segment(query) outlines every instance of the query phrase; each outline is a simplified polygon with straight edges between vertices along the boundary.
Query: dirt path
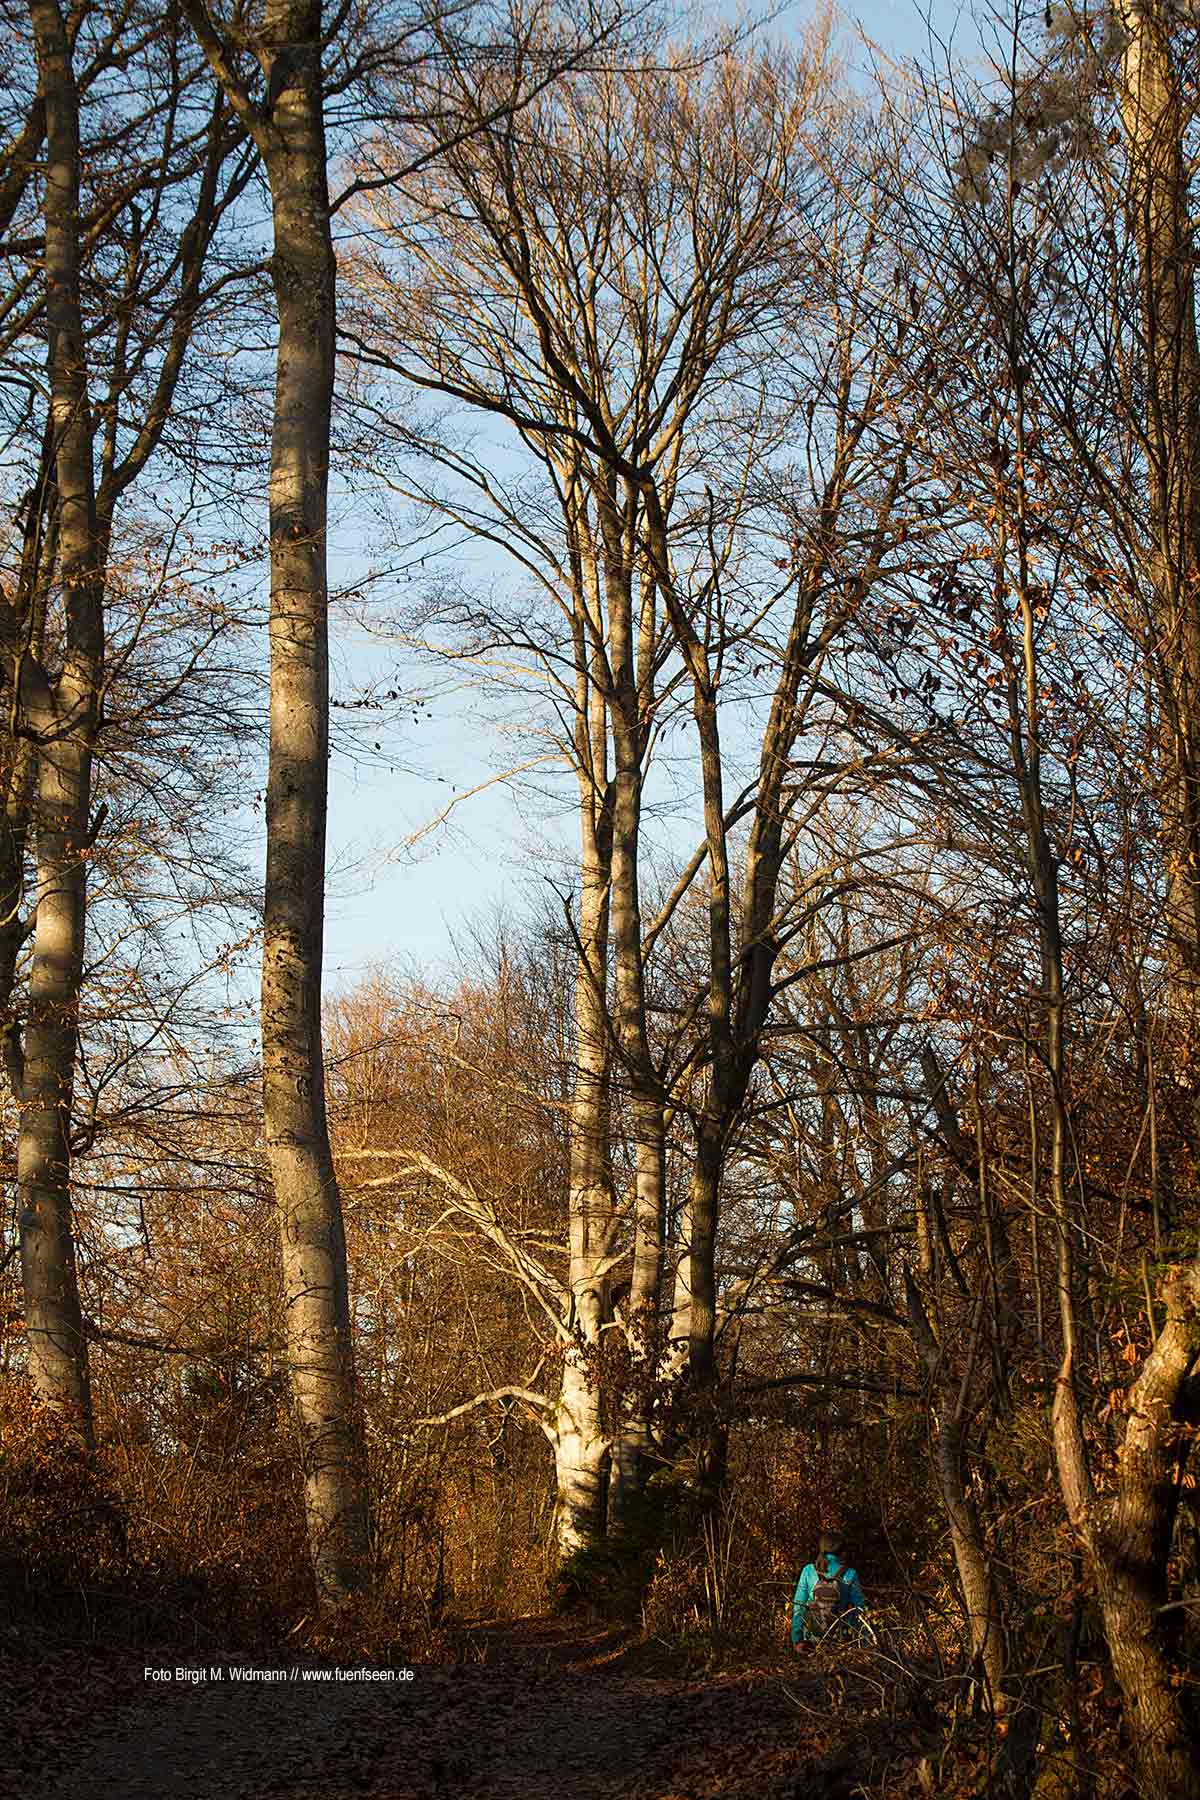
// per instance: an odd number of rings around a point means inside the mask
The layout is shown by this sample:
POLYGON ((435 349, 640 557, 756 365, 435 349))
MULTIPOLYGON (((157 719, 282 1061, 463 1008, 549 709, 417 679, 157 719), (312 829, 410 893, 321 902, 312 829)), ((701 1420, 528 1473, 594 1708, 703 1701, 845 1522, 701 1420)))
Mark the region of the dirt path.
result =
POLYGON ((849 1763, 836 1746, 848 1733, 820 1672, 775 1670, 690 1679, 653 1668, 620 1635, 545 1619, 483 1626, 470 1633, 460 1666, 415 1666, 411 1682, 325 1684, 292 1679, 267 1682, 213 1679, 209 1663, 203 1680, 148 1681, 126 1658, 122 1676, 100 1680, 103 1694, 90 1719, 62 1689, 56 1718, 54 1687, 27 1683, 18 1738, 24 1748, 20 1762, 6 1771, 23 1800, 794 1800, 848 1795, 864 1774, 860 1732, 849 1763))

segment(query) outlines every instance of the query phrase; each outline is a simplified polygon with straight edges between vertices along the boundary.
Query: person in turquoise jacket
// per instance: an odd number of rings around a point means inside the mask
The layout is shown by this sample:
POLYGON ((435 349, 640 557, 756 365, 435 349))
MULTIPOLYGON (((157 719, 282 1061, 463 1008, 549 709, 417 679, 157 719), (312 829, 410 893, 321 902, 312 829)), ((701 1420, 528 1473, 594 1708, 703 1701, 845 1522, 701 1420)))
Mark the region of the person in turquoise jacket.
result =
POLYGON ((846 1563, 844 1536, 839 1532, 829 1530, 821 1532, 816 1561, 808 1564, 801 1573, 795 1592, 792 1609, 791 1638, 793 1649, 799 1650, 826 1635, 811 1628, 807 1612, 819 1581, 836 1581, 841 1591, 841 1603, 833 1634, 841 1637, 854 1632, 866 1605, 857 1572, 846 1563))

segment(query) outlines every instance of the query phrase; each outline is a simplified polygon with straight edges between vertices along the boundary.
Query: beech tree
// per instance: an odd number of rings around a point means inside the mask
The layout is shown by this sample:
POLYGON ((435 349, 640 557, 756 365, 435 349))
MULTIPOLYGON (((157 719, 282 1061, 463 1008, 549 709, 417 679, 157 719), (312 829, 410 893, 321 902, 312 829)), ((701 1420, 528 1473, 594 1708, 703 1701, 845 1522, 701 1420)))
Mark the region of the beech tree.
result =
MULTIPOLYGON (((258 24, 236 15, 220 23, 200 0, 188 0, 185 9, 224 93, 258 149, 271 189, 275 250, 272 269, 278 324, 271 476, 271 734, 267 795, 267 858, 261 1023, 264 1064, 264 1119, 283 1244, 293 1375, 305 1436, 310 1535, 319 1590, 335 1602, 360 1585, 367 1555, 367 1514, 354 1377, 343 1225, 325 1113, 320 1022, 328 747, 328 581, 326 535, 336 327, 336 269, 332 246, 325 105, 330 82, 342 90, 375 77, 393 92, 386 113, 403 121, 412 81, 445 50, 451 70, 471 63, 474 45, 450 46, 446 28, 461 32, 471 14, 404 12, 344 44, 342 14, 327 25, 320 0, 268 0, 258 24), (246 79, 247 53, 259 70, 252 84, 246 79), (326 73, 326 59, 337 53, 336 72, 326 73)), ((551 69, 569 67, 606 29, 583 41, 547 31, 514 13, 498 65, 516 72, 494 115, 510 121, 551 69)), ((482 122, 436 104, 427 116, 437 142, 473 134, 482 122)), ((479 57, 486 67, 495 64, 495 35, 485 34, 479 57)), ((402 165, 388 170, 389 185, 414 172, 402 165)))
MULTIPOLYGON (((615 1078, 628 1095, 635 1158, 632 1266, 624 1318, 635 1358, 653 1353, 664 1268, 664 1079, 651 1045, 644 973, 656 939, 700 863, 696 858, 654 922, 643 921, 641 815, 647 771, 678 682, 661 581, 648 563, 639 464, 679 519, 677 554, 689 558, 698 536, 694 489, 702 433, 715 429, 714 400, 758 329, 756 293, 781 251, 769 242, 768 213, 790 230, 770 182, 748 157, 717 170, 704 166, 738 106, 748 104, 776 181, 789 190, 810 76, 744 69, 728 58, 711 77, 699 110, 684 95, 684 74, 609 74, 549 91, 514 129, 484 129, 498 95, 487 77, 459 99, 481 129, 402 190, 387 190, 364 207, 379 253, 351 265, 362 306, 355 332, 362 367, 411 375, 424 387, 492 414, 511 426, 543 485, 535 503, 448 439, 419 446, 453 477, 455 491, 444 497, 405 473, 400 487, 431 502, 442 517, 502 542, 551 603, 532 634, 523 619, 447 608, 456 630, 491 660, 514 654, 546 681, 557 718, 549 739, 578 782, 581 842, 577 887, 576 1071, 571 1134, 570 1264, 564 1321, 568 1345, 560 1392, 546 1411, 558 1469, 560 1545, 569 1552, 601 1533, 611 1445, 593 1362, 614 1315, 614 1273, 630 1249, 613 1183, 610 1131, 615 1078), (748 218, 726 251, 724 228, 743 205, 748 218), (486 288, 500 258, 504 298, 492 301, 486 288)), ((613 1519, 621 1517, 623 1483, 633 1482, 645 1421, 634 1421, 614 1459, 613 1519)), ((722 519, 720 561, 733 553, 732 533, 722 519)), ((378 414, 381 455, 393 428, 378 414)))
POLYGON ((1199 361, 1194 272, 1195 4, 997 13, 991 69, 908 76, 869 98, 841 76, 828 21, 789 53, 746 37, 678 44, 651 13, 630 53, 617 13, 575 27, 546 9, 183 0, 181 9, 0 0, 14 48, 0 106, 0 475, 11 525, 0 538, 0 991, 2 1174, 19 1192, 21 1295, 0 1242, 0 1566, 46 1574, 45 1518, 63 1517, 41 1450, 77 1465, 109 1548, 72 1531, 61 1592, 124 1593, 131 1570, 165 1569, 214 1634, 368 1631, 373 1610, 328 1614, 372 1581, 395 1628, 422 1633, 455 1616, 591 1595, 672 1642, 751 1620, 763 1655, 797 1544, 839 1514, 874 1565, 861 1678, 908 1682, 912 1646, 940 1658, 956 1723, 941 1762, 948 1793, 964 1739, 997 1790, 1194 1795, 1195 1472, 1200 1335, 1196 1038, 1199 361), (396 555, 390 587, 356 543, 352 603, 410 674, 434 664, 518 745, 495 778, 573 823, 503 925, 434 974, 380 968, 354 991, 322 999, 330 696, 330 495, 337 483, 396 555), (242 969, 255 956, 258 897, 240 862, 257 753, 255 693, 269 691, 260 1081, 242 969), (269 549, 269 639, 255 654, 253 582, 269 549), (252 192, 270 196, 272 244, 260 243, 252 192))
POLYGON ((87 1364, 71 1229, 72 1121, 87 912, 87 868, 105 813, 91 814, 105 690, 110 679, 104 592, 122 501, 145 471, 167 431, 194 327, 221 281, 208 273, 207 258, 221 217, 246 183, 223 107, 196 119, 190 104, 196 70, 172 55, 170 30, 131 9, 116 21, 85 7, 69 21, 54 0, 30 8, 28 41, 37 73, 23 125, 8 147, 4 205, 7 325, 14 434, 29 485, 19 507, 20 550, 5 602, 6 675, 12 696, 5 754, 4 944, 1 956, 7 1072, 21 1111, 22 1262, 31 1376, 41 1399, 72 1412, 90 1434, 87 1364), (116 125, 103 111, 113 70, 123 61, 145 103, 116 125), (26 938, 33 940, 26 992, 14 1006, 18 956, 26 938), (115 303, 97 300, 97 279, 116 264, 115 303), (31 906, 24 908, 26 844, 34 843, 31 906), (175 205, 181 188, 196 211, 185 232, 175 205), (147 185, 158 202, 148 218, 138 207, 147 185), (127 408, 146 407, 132 428, 127 408), (44 344, 45 379, 35 371, 44 344))
POLYGON ((185 10, 226 97, 258 149, 271 189, 274 253, 271 266, 278 321, 270 490, 271 602, 271 695, 261 1016, 265 1133, 279 1219, 291 1375, 302 1430, 309 1537, 319 1595, 337 1604, 363 1585, 368 1573, 367 1506, 354 1374, 343 1222, 325 1115, 321 997, 328 764, 328 588, 326 540, 330 416, 334 381, 335 269, 331 238, 323 60, 329 46, 321 0, 268 0, 258 26, 217 22, 200 0, 189 0, 185 10), (242 72, 241 36, 260 64, 266 98, 254 98, 242 72))
MULTIPOLYGON (((558 1462, 560 1541, 568 1552, 597 1538, 604 1513, 619 1526, 662 1445, 648 1413, 655 1380, 687 1376, 708 1425, 693 1447, 702 1488, 721 1482, 715 1344, 737 1309, 718 1319, 715 1256, 719 1186, 764 1039, 778 950, 804 929, 817 892, 787 906, 778 883, 789 849, 860 762, 823 758, 806 781, 796 761, 803 734, 824 732, 841 696, 840 642, 904 533, 905 444, 922 416, 903 374, 904 328, 884 351, 860 355, 858 334, 872 305, 880 191, 853 179, 845 147, 851 118, 821 94, 826 46, 816 39, 806 62, 724 58, 705 77, 702 104, 685 92, 683 73, 614 76, 547 95, 514 132, 481 131, 403 188, 363 202, 373 247, 347 258, 359 305, 353 328, 364 416, 377 438, 367 466, 445 525, 505 547, 548 610, 478 604, 450 582, 423 595, 405 627, 424 646, 449 626, 448 657, 469 657, 503 683, 541 682, 555 714, 543 742, 579 783, 581 845, 573 929, 578 951, 569 1330, 575 1345, 546 1423, 558 1462), (704 841, 669 877, 647 918, 644 817, 646 789, 686 687, 691 689, 704 798, 704 841), (511 427, 531 474, 506 481, 446 422, 438 433, 401 433, 388 407, 387 377, 396 374, 511 427), (709 951, 671 1029, 650 999, 678 908, 696 885, 705 888, 709 951), (689 1116, 697 1093, 692 1191, 671 1301, 666 1297, 665 1121, 689 1116), (608 1429, 594 1367, 604 1332, 620 1330, 639 1373, 622 1430, 608 1429), (756 771, 734 781, 719 721, 750 718, 766 690, 756 771), (635 1169, 628 1221, 612 1185, 616 1094, 626 1095, 635 1169), (807 428, 807 468, 789 461, 807 428), (810 359, 811 336, 832 334, 810 359)), ((472 102, 482 125, 495 91, 485 82, 472 102)), ((367 167, 386 171, 389 152, 377 147, 367 167)))

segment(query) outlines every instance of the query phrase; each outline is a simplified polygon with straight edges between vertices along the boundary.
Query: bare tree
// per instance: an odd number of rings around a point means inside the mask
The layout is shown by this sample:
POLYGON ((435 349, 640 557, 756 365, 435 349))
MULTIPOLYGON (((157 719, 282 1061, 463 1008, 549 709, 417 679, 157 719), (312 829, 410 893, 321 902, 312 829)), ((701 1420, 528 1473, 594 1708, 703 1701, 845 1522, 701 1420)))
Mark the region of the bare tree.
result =
MULTIPOLYGON (((283 1243, 296 1396, 305 1435, 310 1534, 319 1589, 331 1601, 347 1595, 364 1578, 367 1544, 361 1437, 356 1408, 343 1226, 325 1114, 320 1023, 328 746, 328 586, 326 533, 336 325, 336 268, 332 246, 325 112, 326 91, 376 81, 386 116, 404 121, 406 105, 425 105, 435 142, 454 141, 514 115, 555 70, 569 67, 612 28, 602 24, 586 37, 550 33, 541 47, 542 20, 513 14, 511 38, 456 39, 470 18, 470 9, 416 7, 345 38, 343 14, 327 24, 320 0, 269 0, 257 27, 237 13, 221 26, 200 0, 187 0, 185 10, 230 103, 259 150, 271 189, 275 253, 271 264, 279 326, 271 468, 271 737, 267 797, 268 834, 262 1003, 265 1121, 283 1243), (485 69, 514 70, 514 79, 482 121, 460 107, 438 105, 424 69, 469 70, 476 60, 485 69), (259 68, 253 88, 242 75, 248 53, 259 68)), ((417 164, 389 168, 384 185, 404 179, 417 164)), ((377 186, 368 175, 347 191, 377 186)))
MULTIPOLYGON (((1163 1471, 1179 1454, 1197 1350, 1192 1268, 1166 1285, 1167 1324, 1153 1324, 1147 1361, 1122 1401, 1123 1425, 1101 1430, 1097 1394, 1116 1377, 1104 1340, 1097 1263, 1097 1212, 1106 1202, 1081 1150, 1087 1132, 1076 1088, 1085 1062, 1087 985, 1072 976, 1120 926, 1095 927, 1104 901, 1069 889, 1117 838, 1106 798, 1118 781, 1085 771, 1088 748, 1144 781, 1128 751, 1150 738, 1163 821, 1166 939, 1173 1003, 1180 1013, 1190 959, 1189 742, 1184 701, 1191 684, 1184 513, 1193 502, 1188 407, 1194 405, 1195 312, 1179 253, 1182 112, 1165 63, 1162 21, 1129 32, 1120 20, 1102 19, 1098 46, 1088 23, 1063 9, 1045 41, 1024 43, 1018 21, 993 105, 973 101, 956 166, 960 222, 941 237, 943 278, 961 294, 975 334, 974 363, 993 372, 989 389, 974 386, 963 362, 952 384, 980 410, 981 442, 946 415, 937 451, 967 489, 977 550, 981 525, 991 562, 990 593, 975 589, 959 563, 950 583, 960 621, 986 604, 987 648, 966 653, 998 698, 1002 761, 977 729, 973 754, 1010 785, 1017 829, 1009 839, 1037 974, 1035 1002, 1024 1027, 1029 1095, 1028 1175, 1054 1226, 1058 1361, 1054 1384, 1054 1447, 1062 1500, 1095 1582, 1144 1792, 1194 1793, 1194 1757, 1158 1609, 1166 1605, 1167 1561, 1177 1501, 1163 1471), (1122 322, 1110 360, 1144 369, 1148 423, 1122 413, 1121 383, 1101 374, 1100 391, 1118 412, 1100 422, 1087 359, 1112 322, 1058 329, 1067 303, 1060 272, 1080 223, 1089 234, 1080 262, 1095 265, 1097 240, 1112 258, 1102 283, 1116 297, 1128 245, 1137 248, 1139 305, 1115 314, 1122 322), (1147 731, 1141 702, 1092 661, 1077 596, 1119 588, 1123 538, 1135 582, 1152 594, 1150 637, 1120 645, 1144 666, 1161 711, 1147 731), (1077 170, 1081 157, 1104 162, 1094 118, 1114 69, 1129 136, 1126 202, 1098 229, 1077 170), (1150 556, 1138 555, 1139 469, 1149 483, 1150 556), (1084 518, 1101 537, 1087 569, 1075 575, 1084 518), (1132 746, 1122 742, 1121 711, 1134 728, 1132 746)), ((1035 1224, 1033 1238, 1038 1349, 1045 1343, 1035 1224)), ((1136 630, 1137 604, 1117 607, 1120 631, 1136 630)))
POLYGON ((240 18, 221 28, 200 0, 184 8, 228 101, 259 151, 271 188, 274 252, 271 268, 279 322, 270 493, 271 605, 271 690, 261 1028, 263 1050, 264 1122, 283 1253, 289 1359, 301 1428, 310 1545, 319 1594, 335 1604, 362 1586, 368 1575, 367 1507, 351 1339, 344 1231, 325 1114, 321 995, 328 762, 328 604, 326 535, 334 358, 335 265, 331 240, 323 65, 328 43, 321 0, 270 0, 249 40, 267 88, 262 103, 251 96, 230 31, 246 31, 240 18))
POLYGON ((91 817, 97 747, 104 728, 104 692, 114 673, 107 659, 105 593, 118 506, 161 445, 195 325, 213 291, 206 261, 222 212, 246 183, 223 106, 196 121, 190 102, 196 67, 172 56, 170 31, 132 8, 102 20, 88 7, 70 19, 52 0, 28 9, 37 88, 5 169, 5 226, 8 453, 29 483, 18 505, 19 549, 5 608, 5 673, 12 691, 5 745, 4 927, 0 959, 6 1068, 21 1109, 22 1247, 32 1378, 44 1400, 73 1408, 88 1428, 86 1349, 80 1331, 71 1224, 72 1115, 87 911, 87 870, 104 812, 91 817), (147 103, 119 122, 99 118, 113 70, 121 59, 147 103), (33 936, 23 1020, 14 996, 21 945, 33 936), (31 831, 36 842, 33 909, 24 910, 26 844, 31 831), (173 203, 182 188, 196 211, 186 233, 173 203), (114 295, 99 276, 119 265, 114 295), (156 200, 147 217, 138 208, 148 192, 156 200), (144 411, 129 425, 134 396, 144 411))
POLYGON ((38 896, 28 1017, 17 1075, 21 1104, 22 1261, 35 1388, 54 1404, 75 1408, 90 1436, 90 1398, 69 1212, 70 1138, 78 998, 83 954, 85 867, 90 825, 91 762, 103 668, 103 594, 80 293, 79 242, 79 113, 70 40, 56 0, 42 0, 31 9, 46 122, 47 165, 44 206, 54 482, 57 490, 59 553, 66 625, 64 667, 53 687, 31 657, 21 665, 22 703, 38 742, 35 806, 38 896))

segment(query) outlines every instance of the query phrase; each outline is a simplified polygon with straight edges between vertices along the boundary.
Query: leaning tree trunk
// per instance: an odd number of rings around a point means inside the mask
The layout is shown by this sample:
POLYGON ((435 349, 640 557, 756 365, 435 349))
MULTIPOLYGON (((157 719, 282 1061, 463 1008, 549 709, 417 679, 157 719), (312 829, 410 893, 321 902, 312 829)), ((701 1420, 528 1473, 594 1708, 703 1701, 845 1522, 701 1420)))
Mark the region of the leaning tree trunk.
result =
POLYGON ((1069 1515, 1091 1563, 1138 1774, 1138 1791, 1143 1800, 1199 1800, 1200 1758, 1180 1686, 1164 1642, 1161 1610, 1167 1603, 1167 1570, 1186 1444, 1183 1428, 1194 1421, 1200 1341, 1200 1259, 1166 1289, 1167 1318, 1128 1397, 1126 1429, 1108 1496, 1100 1499, 1092 1482, 1068 1357, 1061 1375, 1054 1416, 1055 1447, 1069 1515))
POLYGON ((36 796, 37 892, 33 963, 23 1047, 10 1040, 10 1066, 21 1107, 18 1159, 21 1257, 31 1377, 40 1398, 73 1414, 90 1440, 92 1427, 88 1360, 75 1265, 71 1200, 71 1123, 83 959, 92 756, 103 667, 104 618, 80 286, 79 241, 79 112, 70 41, 57 0, 32 0, 31 10, 46 117, 44 211, 50 399, 65 643, 62 672, 51 685, 32 655, 24 658, 19 687, 20 708, 37 744, 36 796))
POLYGON ((261 151, 270 185, 274 236, 272 275, 279 320, 270 487, 270 728, 261 1021, 264 1081, 264 1127, 281 1240, 288 1362, 302 1442, 308 1537, 321 1601, 337 1604, 367 1581, 369 1553, 364 1457, 352 1350, 345 1237, 325 1109, 321 1012, 328 747, 327 505, 335 347, 336 269, 330 227, 321 61, 323 44, 322 0, 267 0, 262 40, 269 53, 267 113, 251 102, 201 0, 185 0, 185 9, 229 99, 261 151))

